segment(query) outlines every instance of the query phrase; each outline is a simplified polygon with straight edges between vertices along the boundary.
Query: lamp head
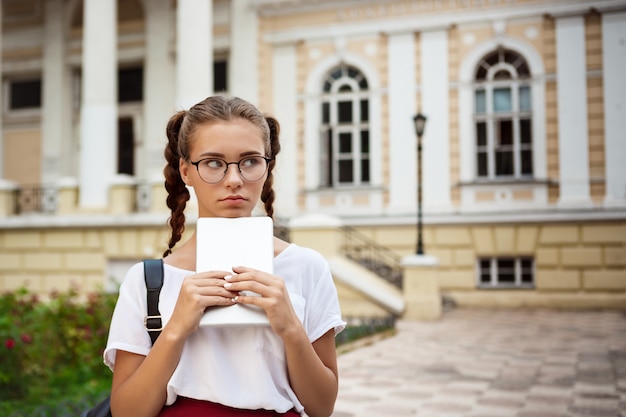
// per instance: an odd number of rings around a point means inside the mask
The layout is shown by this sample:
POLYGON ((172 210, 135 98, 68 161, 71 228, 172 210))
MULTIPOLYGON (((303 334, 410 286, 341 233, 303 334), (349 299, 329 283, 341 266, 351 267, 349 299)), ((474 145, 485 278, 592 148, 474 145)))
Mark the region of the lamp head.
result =
POLYGON ((415 126, 415 130, 418 137, 421 137, 423 134, 427 117, 421 113, 419 113, 413 117, 413 119, 415 126))

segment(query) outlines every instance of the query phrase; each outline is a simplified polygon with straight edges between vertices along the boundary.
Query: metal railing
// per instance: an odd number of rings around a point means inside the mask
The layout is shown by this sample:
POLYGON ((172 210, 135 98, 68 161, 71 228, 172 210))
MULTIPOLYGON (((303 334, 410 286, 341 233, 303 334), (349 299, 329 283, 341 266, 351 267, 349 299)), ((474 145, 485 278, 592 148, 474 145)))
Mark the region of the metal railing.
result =
POLYGON ((16 204, 15 211, 17 214, 36 213, 54 213, 57 206, 57 191, 55 187, 43 185, 37 185, 33 186, 20 186, 16 191, 16 204))
POLYGON ((368 269, 397 287, 402 289, 403 276, 400 257, 388 249, 379 245, 374 241, 353 228, 348 226, 342 227, 343 234, 342 251, 345 256, 368 269))

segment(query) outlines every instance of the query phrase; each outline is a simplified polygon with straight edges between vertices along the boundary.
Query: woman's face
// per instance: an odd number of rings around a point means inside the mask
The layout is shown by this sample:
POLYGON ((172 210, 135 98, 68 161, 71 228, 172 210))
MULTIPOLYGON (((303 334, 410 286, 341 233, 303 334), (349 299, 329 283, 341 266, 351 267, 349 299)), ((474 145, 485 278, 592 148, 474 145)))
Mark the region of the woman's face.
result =
MULTIPOLYGON (((200 176, 197 168, 191 162, 180 159, 180 171, 184 182, 194 188, 198 200, 199 212, 199 217, 226 217, 230 218, 250 216, 260 198, 263 186, 267 176, 267 170, 258 181, 248 181, 243 178, 236 164, 227 165, 226 173, 223 179, 215 183, 207 183, 200 176)), ((265 148, 261 131, 250 122, 244 119, 236 119, 231 121, 223 121, 199 126, 191 139, 190 160, 194 162, 211 158, 210 166, 220 166, 220 159, 228 163, 235 163, 247 157, 254 156, 266 157, 265 148)))

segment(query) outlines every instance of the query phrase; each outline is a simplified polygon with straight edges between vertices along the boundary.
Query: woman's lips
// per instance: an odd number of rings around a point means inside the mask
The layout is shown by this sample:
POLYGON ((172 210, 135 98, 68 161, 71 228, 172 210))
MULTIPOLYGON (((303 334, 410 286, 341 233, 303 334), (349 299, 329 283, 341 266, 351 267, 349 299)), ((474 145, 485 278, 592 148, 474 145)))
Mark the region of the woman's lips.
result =
POLYGON ((238 195, 232 195, 234 196, 229 196, 222 199, 221 201, 228 203, 241 203, 246 201, 247 200, 243 197, 238 195))

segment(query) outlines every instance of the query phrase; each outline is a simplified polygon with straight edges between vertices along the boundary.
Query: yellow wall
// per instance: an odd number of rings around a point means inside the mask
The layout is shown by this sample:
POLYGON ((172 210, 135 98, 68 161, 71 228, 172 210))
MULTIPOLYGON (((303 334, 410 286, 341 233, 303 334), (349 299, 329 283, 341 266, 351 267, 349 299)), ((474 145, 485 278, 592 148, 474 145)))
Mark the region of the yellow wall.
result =
MULTIPOLYGON (((626 308, 626 221, 614 222, 539 224, 470 225, 425 227, 423 236, 426 254, 436 256, 440 262, 437 271, 438 280, 442 293, 450 295, 457 303, 487 306, 499 305, 511 307, 525 305, 580 308, 585 307, 615 307, 626 308), (498 289, 476 290, 476 259, 480 256, 490 257, 507 256, 532 256, 535 260, 535 289, 507 291, 498 289)), ((405 227, 397 226, 380 228, 359 228, 360 231, 402 256, 414 253, 415 249, 416 233, 405 227)))
MULTIPOLYGON (((438 257, 439 263, 436 273, 442 293, 450 296, 459 304, 488 306, 499 305, 511 307, 521 305, 581 308, 586 307, 626 308, 626 221, 608 222, 578 223, 429 226, 424 229, 425 253, 438 257), (536 290, 477 290, 475 273, 477 256, 523 256, 534 256, 536 265, 536 290)), ((155 227, 87 227, 63 230, 51 228, 5 229, 0 231, 0 291, 11 290, 24 286, 44 296, 52 290, 63 291, 76 284, 84 292, 104 287, 107 262, 121 260, 138 261, 144 258, 160 257, 169 236, 167 228, 155 227)), ((414 227, 399 226, 363 227, 358 230, 401 256, 414 253, 416 237, 414 227)), ((384 311, 368 302, 365 298, 348 288, 337 284, 345 315, 383 315, 384 311)), ((183 240, 192 232, 189 226, 183 240)))
POLYGON ((107 260, 140 260, 144 258, 159 257, 165 247, 168 235, 164 228, 131 228, 123 227, 94 228, 87 227, 78 229, 5 229, 0 232, 0 289, 5 290, 12 290, 25 286, 31 290, 45 295, 53 290, 64 291, 75 285, 81 291, 91 291, 104 288, 107 260))
POLYGON ((41 173, 41 137, 39 129, 30 129, 26 130, 17 130, 5 131, 3 139, 4 143, 3 156, 4 178, 18 183, 22 185, 36 185, 40 183, 41 173))

